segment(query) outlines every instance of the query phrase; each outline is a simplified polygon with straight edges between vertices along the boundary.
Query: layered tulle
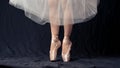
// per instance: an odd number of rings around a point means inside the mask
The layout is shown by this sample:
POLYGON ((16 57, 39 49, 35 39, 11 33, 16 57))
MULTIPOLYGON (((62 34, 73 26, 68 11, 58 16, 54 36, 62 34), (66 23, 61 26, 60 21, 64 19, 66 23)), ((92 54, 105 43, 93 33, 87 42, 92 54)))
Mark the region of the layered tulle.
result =
POLYGON ((24 10, 25 14, 25 16, 26 16, 30 19, 34 21, 36 23, 43 25, 47 23, 52 23, 57 25, 72 24, 81 23, 89 20, 93 18, 97 13, 97 7, 99 3, 99 0, 10 0, 9 3, 10 5, 14 5, 13 6, 18 8, 24 10))

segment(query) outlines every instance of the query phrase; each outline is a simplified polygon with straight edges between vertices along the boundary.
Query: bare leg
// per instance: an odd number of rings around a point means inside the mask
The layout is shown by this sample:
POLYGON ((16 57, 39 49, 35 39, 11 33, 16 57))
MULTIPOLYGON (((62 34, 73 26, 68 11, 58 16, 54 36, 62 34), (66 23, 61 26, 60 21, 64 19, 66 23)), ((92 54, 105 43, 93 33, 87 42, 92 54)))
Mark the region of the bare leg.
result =
POLYGON ((62 6, 64 14, 64 38, 70 39, 68 38, 70 37, 72 30, 72 25, 73 27, 72 22, 73 24, 72 17, 72 11, 71 7, 68 2, 70 0, 62 0, 62 6))
POLYGON ((49 16, 50 20, 51 34, 52 38, 51 39, 50 54, 50 59, 51 61, 55 61, 56 59, 57 54, 57 50, 61 45, 61 43, 58 37, 59 33, 59 24, 58 26, 59 22, 59 16, 58 9, 58 5, 59 1, 58 3, 59 0, 48 0, 49 6, 49 16))
POLYGON ((59 32, 59 25, 56 25, 56 23, 59 23, 59 16, 57 8, 58 10, 58 1, 60 0, 48 0, 49 4, 49 16, 51 24, 50 22, 51 30, 52 39, 54 36, 58 36, 59 32))
POLYGON ((70 60, 70 51, 72 43, 70 40, 70 36, 72 31, 72 25, 73 27, 72 23, 73 23, 72 19, 72 15, 71 6, 66 2, 70 0, 62 0, 62 6, 64 14, 64 35, 62 47, 62 56, 64 61, 67 62, 70 60))

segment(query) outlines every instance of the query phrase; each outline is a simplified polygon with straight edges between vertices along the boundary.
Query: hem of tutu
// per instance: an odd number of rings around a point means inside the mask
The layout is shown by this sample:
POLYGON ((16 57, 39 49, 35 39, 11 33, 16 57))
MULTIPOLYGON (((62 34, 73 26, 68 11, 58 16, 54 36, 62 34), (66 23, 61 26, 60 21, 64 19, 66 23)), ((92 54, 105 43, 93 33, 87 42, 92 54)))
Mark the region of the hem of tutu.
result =
MULTIPOLYGON (((27 9, 27 11, 24 9, 24 7, 18 4, 16 4, 14 2, 9 1, 9 4, 15 7, 24 11, 26 17, 27 17, 36 23, 41 25, 44 25, 48 23, 50 24, 50 20, 46 18, 46 19, 43 19, 37 16, 37 13, 36 13, 30 10, 30 12, 28 12, 29 10, 27 9), (32 12, 30 13, 30 12, 32 12)), ((97 12, 86 18, 85 19, 73 19, 73 23, 69 23, 69 24, 79 24, 79 23, 83 23, 86 22, 90 20, 96 16, 97 12)), ((61 26, 65 25, 63 23, 60 23, 60 24, 57 23, 52 23, 56 25, 60 25, 61 26)))

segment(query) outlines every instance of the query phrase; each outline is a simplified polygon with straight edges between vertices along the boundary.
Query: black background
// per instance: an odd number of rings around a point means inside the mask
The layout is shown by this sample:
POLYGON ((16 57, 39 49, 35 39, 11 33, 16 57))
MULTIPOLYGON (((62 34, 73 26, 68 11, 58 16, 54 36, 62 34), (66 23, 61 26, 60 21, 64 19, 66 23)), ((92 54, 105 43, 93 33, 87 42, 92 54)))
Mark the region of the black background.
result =
MULTIPOLYGON (((12 6, 8 4, 8 0, 1 0, 0 3, 0 58, 11 57, 37 57, 49 59, 49 50, 51 37, 50 24, 40 25, 34 22, 26 17, 25 16, 23 11, 12 6)), ((98 13, 96 16, 96 17, 89 21, 84 23, 74 25, 73 30, 71 35, 71 39, 73 43, 71 54, 72 54, 72 57, 89 57, 87 58, 96 57, 107 56, 111 57, 115 56, 119 57, 120 55, 120 37, 119 39, 120 32, 119 34, 120 30, 119 31, 120 25, 119 27, 120 22, 119 17, 120 19, 119 11, 120 7, 117 5, 120 3, 115 0, 101 0, 100 4, 98 7, 98 13)), ((63 35, 63 26, 61 26, 60 29, 60 38, 62 41, 63 35)), ((59 51, 59 57, 61 54, 61 48, 59 51)))

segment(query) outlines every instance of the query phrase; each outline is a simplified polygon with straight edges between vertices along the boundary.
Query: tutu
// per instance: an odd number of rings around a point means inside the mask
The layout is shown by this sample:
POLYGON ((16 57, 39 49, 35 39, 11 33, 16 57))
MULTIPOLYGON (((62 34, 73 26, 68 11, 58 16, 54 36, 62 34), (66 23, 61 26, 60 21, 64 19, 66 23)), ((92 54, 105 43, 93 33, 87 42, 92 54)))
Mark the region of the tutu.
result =
POLYGON ((72 24, 81 23, 89 20, 93 18, 97 13, 97 7, 99 3, 99 0, 9 0, 9 4, 19 9, 21 9, 25 12, 25 16, 32 20, 36 23, 41 24, 39 25, 43 25, 47 23, 52 23, 58 25, 72 24))

